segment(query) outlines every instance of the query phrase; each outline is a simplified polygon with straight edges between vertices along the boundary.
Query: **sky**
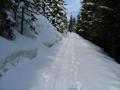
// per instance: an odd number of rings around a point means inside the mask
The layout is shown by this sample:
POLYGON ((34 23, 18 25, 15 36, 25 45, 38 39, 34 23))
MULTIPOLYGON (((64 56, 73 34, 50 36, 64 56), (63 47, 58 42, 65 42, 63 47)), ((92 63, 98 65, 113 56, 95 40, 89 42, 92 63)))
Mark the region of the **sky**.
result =
POLYGON ((66 6, 68 10, 67 12, 68 14, 67 15, 69 19, 70 15, 73 15, 75 18, 77 16, 80 10, 81 4, 80 5, 81 0, 65 0, 65 3, 69 5, 66 6))

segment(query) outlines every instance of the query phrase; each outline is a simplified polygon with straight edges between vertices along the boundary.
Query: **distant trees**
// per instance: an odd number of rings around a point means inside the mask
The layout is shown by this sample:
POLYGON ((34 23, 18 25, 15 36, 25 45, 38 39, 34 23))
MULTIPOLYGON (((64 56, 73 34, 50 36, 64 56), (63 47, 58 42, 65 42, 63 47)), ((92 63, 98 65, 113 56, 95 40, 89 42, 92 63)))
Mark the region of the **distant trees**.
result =
POLYGON ((74 18, 71 14, 68 27, 69 32, 76 32, 76 18, 74 18))
POLYGON ((33 32, 37 34, 37 32, 33 23, 33 22, 37 20, 38 19, 34 16, 37 15, 41 14, 43 15, 56 27, 58 31, 63 32, 63 31, 66 27, 67 19, 66 14, 66 10, 64 0, 0 0, 0 36, 6 37, 6 38, 10 39, 14 39, 15 37, 14 32, 13 34, 13 29, 16 28, 22 35, 24 34, 24 30, 26 26, 26 25, 30 27, 33 32))
POLYGON ((77 23, 77 33, 81 35, 85 38, 91 41, 100 46, 106 51, 119 62, 120 62, 120 42, 119 44, 120 36, 120 10, 119 12, 120 5, 120 1, 116 0, 112 1, 106 0, 83 0, 82 5, 81 13, 79 13, 77 23))

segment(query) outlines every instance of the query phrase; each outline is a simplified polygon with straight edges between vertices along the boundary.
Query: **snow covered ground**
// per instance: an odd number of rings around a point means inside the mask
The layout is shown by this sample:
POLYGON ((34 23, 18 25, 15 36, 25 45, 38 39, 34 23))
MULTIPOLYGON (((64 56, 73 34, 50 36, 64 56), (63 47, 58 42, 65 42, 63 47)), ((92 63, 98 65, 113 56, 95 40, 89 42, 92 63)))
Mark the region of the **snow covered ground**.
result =
POLYGON ((20 57, 24 57, 30 59, 32 59, 36 57, 39 50, 44 51, 43 47, 44 48, 48 48, 49 46, 49 48, 54 44, 62 39, 64 37, 54 28, 56 27, 53 27, 45 17, 41 15, 36 15, 37 19, 37 20, 38 21, 34 22, 38 35, 36 35, 32 30, 31 32, 30 27, 27 27, 27 24, 24 28, 24 36, 20 35, 16 30, 14 30, 15 36, 16 34, 16 39, 13 41, 6 40, 5 38, 0 37, 0 76, 4 74, 9 68, 10 70, 11 65, 14 66, 20 61, 21 61, 20 57))
MULTIPOLYGON (((5 75, 1 78, 0 79, 0 90, 120 90, 120 65, 114 62, 112 59, 105 55, 101 53, 102 51, 100 48, 85 40, 74 33, 69 33, 63 40, 54 45, 54 46, 50 48, 40 45, 39 47, 37 46, 33 46, 37 48, 37 53, 32 59, 28 58, 29 55, 25 57, 21 56, 19 58, 15 58, 15 59, 19 59, 20 62, 16 65, 16 67, 11 66, 11 68, 9 65, 10 70, 7 71, 5 75)), ((38 44, 38 42, 35 43, 38 44)))

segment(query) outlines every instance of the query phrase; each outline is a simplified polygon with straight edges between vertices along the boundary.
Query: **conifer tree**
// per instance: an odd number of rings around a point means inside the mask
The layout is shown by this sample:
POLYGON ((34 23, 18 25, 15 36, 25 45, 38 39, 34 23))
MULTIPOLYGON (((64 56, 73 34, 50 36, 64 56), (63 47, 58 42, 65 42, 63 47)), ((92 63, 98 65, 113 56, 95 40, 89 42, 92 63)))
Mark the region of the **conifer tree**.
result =
POLYGON ((80 16, 78 20, 77 27, 77 32, 85 38, 91 41, 100 46, 107 52, 112 56, 118 59, 117 61, 120 62, 119 58, 120 56, 120 42, 119 44, 120 36, 120 30, 119 32, 120 27, 119 22, 120 24, 120 13, 118 8, 120 8, 120 1, 116 0, 112 1, 106 0, 83 0, 82 5, 81 14, 79 14, 80 16), (82 28, 82 33, 81 31, 82 28))
POLYGON ((13 34, 12 29, 14 22, 15 24, 13 17, 11 15, 13 14, 9 11, 13 11, 14 6, 13 5, 12 1, 10 0, 1 0, 0 3, 0 35, 7 38, 11 40, 13 39, 13 34))
POLYGON ((49 8, 48 6, 50 12, 49 13, 49 17, 48 17, 52 24, 56 27, 58 31, 63 32, 63 30, 67 27, 65 26, 66 24, 65 23, 67 22, 66 11, 65 4, 64 0, 49 0, 47 1, 48 3, 49 8))
POLYGON ((69 32, 76 32, 76 20, 71 14, 69 24, 68 28, 69 32))
POLYGON ((73 26, 73 21, 72 23, 73 18, 71 14, 69 24, 68 28, 69 32, 72 32, 73 26))
POLYGON ((3 36, 9 39, 11 39, 15 38, 15 36, 13 32, 14 27, 16 27, 18 31, 19 32, 23 35, 25 34, 24 31, 26 27, 30 27, 30 29, 33 33, 37 34, 36 27, 35 29, 34 22, 38 19, 34 16, 41 14, 48 18, 49 21, 56 27, 58 31, 63 32, 67 27, 67 23, 66 10, 64 2, 64 0, 1 0, 0 3, 0 36, 3 36))

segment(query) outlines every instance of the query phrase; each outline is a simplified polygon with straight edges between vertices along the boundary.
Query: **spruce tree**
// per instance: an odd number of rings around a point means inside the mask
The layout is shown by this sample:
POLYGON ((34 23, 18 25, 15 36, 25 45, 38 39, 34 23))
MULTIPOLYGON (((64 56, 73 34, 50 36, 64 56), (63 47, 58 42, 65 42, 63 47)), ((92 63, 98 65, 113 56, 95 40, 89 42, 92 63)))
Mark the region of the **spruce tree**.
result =
POLYGON ((13 2, 10 0, 1 0, 0 3, 0 35, 7 38, 11 40, 14 38, 13 35, 13 31, 12 30, 14 22, 15 24, 13 17, 12 18, 12 14, 14 7, 13 2))
POLYGON ((119 58, 120 54, 120 43, 118 42, 120 39, 120 30, 119 32, 120 27, 119 22, 120 24, 120 13, 119 11, 120 5, 118 0, 111 1, 107 0, 83 0, 82 5, 81 14, 78 15, 81 17, 78 17, 77 30, 78 28, 77 32, 85 38, 100 46, 113 57, 117 58, 118 60, 116 61, 120 62, 119 58), (82 33, 81 31, 82 29, 82 33))
POLYGON ((68 28, 69 32, 76 32, 76 18, 74 18, 71 14, 69 24, 68 28))
POLYGON ((48 2, 47 0, 48 4, 49 8, 48 6, 50 12, 48 13, 50 14, 49 17, 48 17, 52 24, 56 27, 58 31, 63 32, 63 30, 67 27, 65 26, 67 21, 66 12, 65 4, 64 0, 48 0, 48 2))
POLYGON ((71 14, 69 24, 68 28, 69 32, 72 32, 73 30, 73 21, 72 23, 73 18, 71 14))

